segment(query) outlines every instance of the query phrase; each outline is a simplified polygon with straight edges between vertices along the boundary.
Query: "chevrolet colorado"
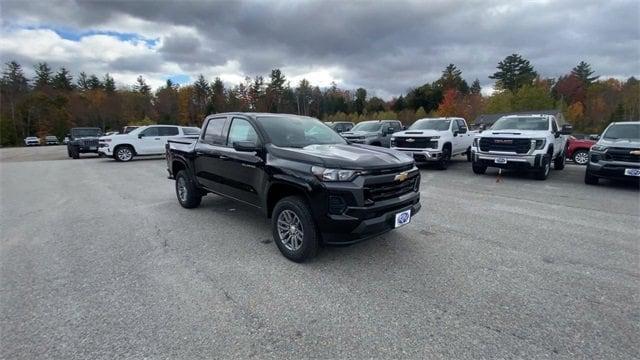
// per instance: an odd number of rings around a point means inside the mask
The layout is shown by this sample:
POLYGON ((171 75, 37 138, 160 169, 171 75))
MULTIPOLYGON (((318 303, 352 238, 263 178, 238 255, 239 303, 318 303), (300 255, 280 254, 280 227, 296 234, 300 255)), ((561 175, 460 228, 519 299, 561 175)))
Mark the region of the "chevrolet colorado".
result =
POLYGON ((481 133, 474 138, 472 146, 472 169, 475 174, 484 174, 488 166, 509 169, 522 169, 532 171, 535 179, 544 180, 548 177, 552 162, 555 170, 562 170, 565 165, 565 148, 566 138, 572 131, 571 125, 566 124, 559 128, 555 117, 551 115, 510 115, 499 118, 490 129, 481 133))
POLYGON ((426 118, 417 120, 407 130, 395 133, 391 136, 391 148, 411 154, 417 163, 426 163, 433 162, 442 170, 446 169, 452 156, 459 155, 467 155, 467 159, 470 160, 470 149, 476 132, 469 131, 466 121, 462 118, 426 118))
POLYGON ((595 185, 599 183, 599 179, 603 178, 627 180, 634 180, 640 183, 640 122, 619 122, 617 123, 611 123, 605 130, 596 144, 591 147, 589 154, 587 166, 584 180, 586 184, 595 185))
POLYGON ((223 113, 209 116, 205 119, 200 137, 195 140, 169 140, 166 147, 169 178, 174 179, 178 201, 185 209, 199 206, 202 196, 211 193, 228 197, 260 209, 271 220, 273 237, 278 248, 285 257, 298 262, 314 256, 320 243, 333 244, 350 244, 385 232, 407 224, 420 208, 420 174, 411 156, 389 149, 359 144, 353 146, 326 125, 314 118, 282 114, 242 113, 223 113))

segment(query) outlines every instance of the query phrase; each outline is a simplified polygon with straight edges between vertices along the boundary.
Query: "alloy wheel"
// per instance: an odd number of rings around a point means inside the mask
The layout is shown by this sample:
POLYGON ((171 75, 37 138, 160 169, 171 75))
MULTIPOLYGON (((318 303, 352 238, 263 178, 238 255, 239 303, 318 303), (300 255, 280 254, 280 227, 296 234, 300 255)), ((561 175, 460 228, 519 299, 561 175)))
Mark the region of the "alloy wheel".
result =
POLYGON ((278 233, 280 240, 286 249, 292 251, 296 251, 301 248, 303 242, 304 232, 300 219, 292 210, 284 210, 279 215, 277 221, 278 233))
POLYGON ((581 151, 575 155, 574 160, 577 164, 581 165, 585 165, 588 161, 588 153, 581 151))
POLYGON ((117 154, 118 158, 122 161, 129 161, 132 157, 133 154, 132 153, 130 149, 126 147, 124 147, 119 149, 117 154))
POLYGON ((188 193, 187 186, 185 178, 182 176, 178 178, 177 183, 178 196, 181 202, 185 203, 187 200, 188 193))

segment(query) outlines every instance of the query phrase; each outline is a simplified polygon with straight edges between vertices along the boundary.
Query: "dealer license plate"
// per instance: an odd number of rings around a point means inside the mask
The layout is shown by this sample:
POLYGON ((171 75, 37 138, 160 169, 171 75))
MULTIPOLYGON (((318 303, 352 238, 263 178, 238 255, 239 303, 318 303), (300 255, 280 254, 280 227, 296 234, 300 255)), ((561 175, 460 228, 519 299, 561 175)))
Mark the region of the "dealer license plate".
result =
POLYGON ((624 174, 627 176, 640 177, 640 169, 625 169, 625 170, 624 174))
POLYGON ((494 162, 497 164, 507 164, 507 159, 503 157, 497 157, 499 158, 495 158, 494 162))
POLYGON ((405 225, 409 223, 411 219, 411 209, 409 209, 396 214, 395 217, 395 228, 397 228, 405 225))

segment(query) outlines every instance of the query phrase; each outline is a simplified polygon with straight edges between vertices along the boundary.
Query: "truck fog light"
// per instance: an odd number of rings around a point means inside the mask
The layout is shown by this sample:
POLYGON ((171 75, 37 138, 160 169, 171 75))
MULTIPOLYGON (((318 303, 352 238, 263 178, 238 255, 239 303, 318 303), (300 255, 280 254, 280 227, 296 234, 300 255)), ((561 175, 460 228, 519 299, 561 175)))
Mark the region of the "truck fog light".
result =
POLYGON ((329 197, 329 213, 332 214, 342 214, 346 209, 346 203, 344 199, 340 196, 332 195, 330 196, 329 197))

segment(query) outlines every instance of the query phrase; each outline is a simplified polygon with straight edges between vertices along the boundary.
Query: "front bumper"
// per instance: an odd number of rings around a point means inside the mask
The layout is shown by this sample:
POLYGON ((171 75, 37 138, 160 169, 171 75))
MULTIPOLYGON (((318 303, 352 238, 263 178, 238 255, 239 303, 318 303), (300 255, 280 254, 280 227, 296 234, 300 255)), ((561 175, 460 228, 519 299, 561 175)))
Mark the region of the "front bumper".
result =
POLYGON ((477 150, 472 149, 472 158, 474 162, 490 167, 495 167, 507 169, 525 169, 538 168, 542 167, 544 156, 547 156, 544 153, 528 155, 519 155, 511 153, 493 153, 479 152, 477 150), (499 163, 495 161, 501 161, 506 161, 506 163, 499 163))
POLYGON ((98 148, 98 153, 101 155, 107 156, 111 156, 113 155, 112 150, 108 145, 104 144, 101 143, 99 147, 98 148))
POLYGON ((431 149, 409 148, 403 148, 393 147, 392 149, 410 154, 412 155, 416 163, 423 163, 434 162, 440 160, 442 153, 439 149, 431 149))
POLYGON ((601 160, 597 162, 590 161, 587 165, 587 170, 592 175, 597 177, 617 180, 640 181, 640 177, 625 175, 625 169, 640 169, 640 163, 636 163, 615 161, 605 161, 601 160))
POLYGON ((408 172, 409 176, 405 181, 391 181, 394 186, 403 187, 411 190, 394 195, 385 196, 375 201, 371 200, 371 190, 375 183, 388 184, 389 179, 393 180, 397 173, 374 176, 366 180, 358 179, 348 183, 325 184, 322 190, 315 193, 311 200, 312 211, 324 243, 336 245, 345 245, 355 243, 395 229, 395 214, 410 209, 412 218, 421 209, 419 188, 420 180, 420 172, 415 167, 408 172), (332 211, 331 206, 331 199, 337 197, 344 199, 343 207, 338 211, 332 211))

